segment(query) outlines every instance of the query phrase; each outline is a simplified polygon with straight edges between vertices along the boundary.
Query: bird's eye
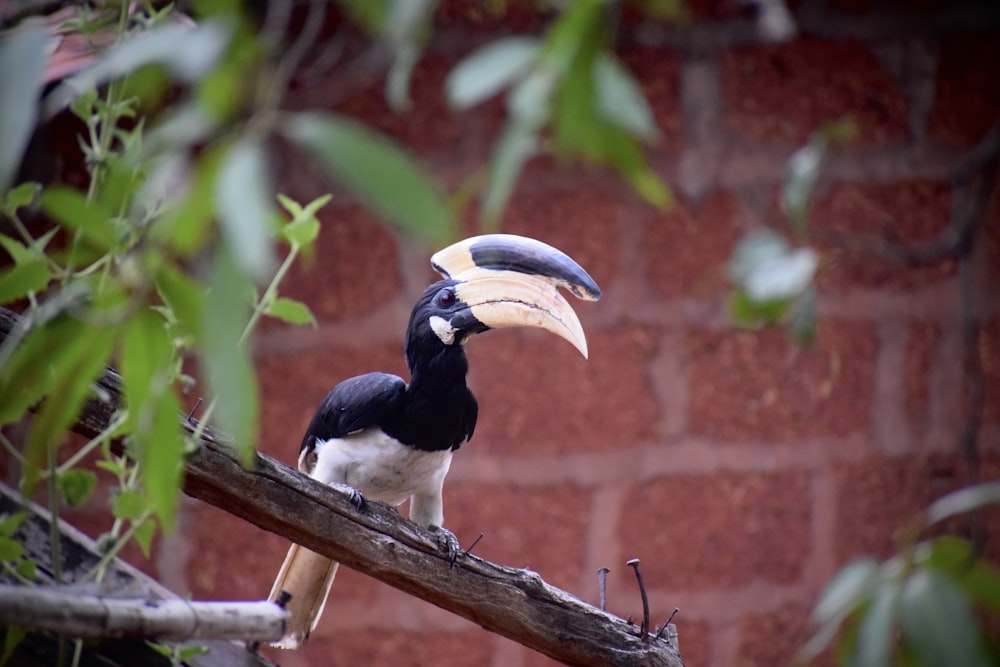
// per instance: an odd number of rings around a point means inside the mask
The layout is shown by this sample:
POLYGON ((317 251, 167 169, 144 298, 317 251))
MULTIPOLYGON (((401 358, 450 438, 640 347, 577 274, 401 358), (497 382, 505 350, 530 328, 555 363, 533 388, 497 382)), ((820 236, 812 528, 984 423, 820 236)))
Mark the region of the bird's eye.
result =
POLYGON ((443 307, 450 307, 455 303, 456 299, 454 291, 450 289, 444 289, 438 293, 438 296, 437 300, 439 305, 443 307))

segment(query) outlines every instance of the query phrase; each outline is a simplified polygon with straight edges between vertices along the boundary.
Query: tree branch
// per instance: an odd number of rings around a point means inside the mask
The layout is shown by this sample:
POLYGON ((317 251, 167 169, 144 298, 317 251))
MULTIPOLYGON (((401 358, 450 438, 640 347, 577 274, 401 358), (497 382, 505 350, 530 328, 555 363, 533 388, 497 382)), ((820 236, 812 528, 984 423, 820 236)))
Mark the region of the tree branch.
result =
POLYGON ((79 638, 139 638, 173 642, 204 639, 272 641, 281 636, 288 613, 272 602, 198 602, 179 599, 151 600, 143 598, 114 598, 88 594, 75 587, 31 587, 0 584, 0 626, 19 625, 79 638))
MULTIPOLYGON (((533 571, 504 567, 471 555, 460 558, 454 568, 450 568, 447 554, 432 533, 401 517, 394 509, 377 502, 368 502, 362 511, 357 510, 344 492, 317 482, 268 457, 258 454, 252 469, 243 469, 228 452, 229 437, 207 428, 200 447, 187 461, 184 488, 186 494, 217 506, 264 529, 287 538, 383 582, 475 622, 481 626, 563 662, 575 665, 621 665, 677 667, 684 665, 675 645, 649 635, 642 637, 636 627, 547 584, 533 571)), ((89 400, 74 429, 89 436, 103 429, 121 401, 121 380, 110 368, 100 382, 101 397, 89 400)), ((18 316, 0 308, 0 340, 16 322, 18 316)), ((195 425, 185 420, 186 427, 193 431, 195 425)))

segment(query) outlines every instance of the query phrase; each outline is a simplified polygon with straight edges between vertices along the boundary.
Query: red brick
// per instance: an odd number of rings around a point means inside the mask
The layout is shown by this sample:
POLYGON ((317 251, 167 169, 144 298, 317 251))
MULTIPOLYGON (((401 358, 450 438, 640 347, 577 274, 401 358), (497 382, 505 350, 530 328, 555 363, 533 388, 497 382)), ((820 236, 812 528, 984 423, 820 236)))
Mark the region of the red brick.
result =
POLYGON ((932 500, 963 485, 965 477, 964 464, 957 456, 948 455, 906 460, 874 458, 859 463, 839 465, 836 471, 838 502, 835 552, 839 562, 846 562, 861 555, 871 555, 884 558, 897 552, 898 544, 897 539, 908 524, 920 514, 932 500))
POLYGON ((619 54, 625 65, 639 81, 644 94, 652 109, 655 122, 661 133, 660 141, 653 147, 657 150, 676 151, 682 146, 682 121, 680 106, 679 59, 676 52, 664 49, 646 48, 632 48, 619 54))
POLYGON ((996 318, 982 325, 979 334, 979 355, 982 366, 984 382, 983 411, 982 420, 987 423, 1000 421, 1000 318, 996 318))
POLYGON ((299 257, 279 289, 282 295, 305 302, 319 321, 334 321, 371 312, 380 306, 400 289, 401 284, 395 239, 382 223, 360 208, 327 208, 318 213, 322 226, 317 241, 315 256, 312 260, 299 257))
POLYGON ((906 416, 914 426, 923 429, 927 424, 930 406, 930 375, 936 349, 940 339, 940 331, 937 326, 924 322, 915 322, 911 325, 906 347, 903 374, 904 407, 906 416))
POLYGON ((884 288, 896 291, 908 290, 935 283, 956 275, 956 262, 949 258, 916 268, 908 267, 877 249, 892 250, 901 244, 913 246, 935 240, 948 229, 951 217, 951 192, 948 186, 940 183, 918 181, 888 185, 853 184, 840 186, 817 199, 812 211, 812 224, 823 251, 823 261, 817 279, 820 290, 842 290, 854 287, 884 288))
POLYGON ((622 215, 621 194, 612 188, 580 187, 563 189, 547 189, 543 191, 525 191, 512 200, 503 217, 503 232, 529 236, 553 245, 573 258, 603 287, 607 288, 620 270, 617 222, 622 215))
POLYGON ((907 137, 907 119, 904 98, 895 81, 863 43, 854 41, 803 38, 785 44, 733 49, 723 52, 720 57, 722 90, 729 109, 724 118, 725 126, 741 139, 760 142, 777 142, 796 145, 804 143, 812 132, 826 122, 849 115, 857 122, 860 142, 874 143, 902 140, 907 137))
POLYGON ((972 144, 980 141, 1000 117, 1000 88, 997 84, 995 64, 1000 61, 1000 43, 995 30, 990 34, 976 35, 966 34, 953 36, 943 41, 937 73, 935 104, 928 119, 929 133, 934 136, 964 144, 972 144))
MULTIPOLYGON (((461 632, 410 632, 394 630, 366 630, 353 633, 340 632, 332 638, 313 638, 300 652, 304 664, 340 667, 363 665, 370 667, 418 667, 434 664, 476 667, 490 664, 494 645, 480 629, 461 632)), ((283 654, 275 652, 273 657, 280 660, 283 654)))
POLYGON ((480 407, 479 422, 470 447, 482 448, 496 454, 533 454, 617 448, 624 442, 648 441, 655 433, 659 410, 646 377, 646 367, 655 353, 656 342, 652 332, 646 328, 630 327, 607 332, 592 332, 588 337, 591 358, 585 361, 569 343, 542 332, 489 332, 468 344, 471 370, 470 385, 478 398, 480 407))
POLYGON ((688 336, 687 353, 691 399, 689 424, 692 433, 734 442, 791 441, 812 437, 866 432, 869 427, 873 377, 877 342, 874 329, 868 325, 821 320, 815 345, 804 349, 791 342, 784 331, 776 327, 754 332, 691 331, 688 336))
POLYGON ((647 224, 643 246, 647 270, 647 280, 653 293, 661 298, 702 297, 716 294, 726 286, 725 266, 740 231, 740 212, 734 199, 727 195, 716 195, 700 205, 678 201, 672 209, 656 216, 647 224))
POLYGON ((372 371, 382 371, 398 374, 407 379, 408 375, 403 355, 401 334, 400 345, 372 347, 359 350, 331 346, 291 355, 273 355, 257 359, 257 369, 261 390, 260 451, 295 467, 303 435, 316 409, 331 388, 344 379, 372 371))
POLYGON ((571 591, 578 585, 586 552, 587 527, 589 523, 590 493, 578 487, 564 486, 538 490, 486 484, 446 484, 444 494, 445 524, 467 546, 483 532, 484 537, 474 549, 477 556, 513 567, 527 568, 537 572, 550 584, 571 591))
POLYGON ((719 473, 712 475, 681 475, 667 477, 638 486, 629 491, 624 506, 629 509, 621 518, 619 535, 630 553, 640 557, 647 586, 666 589, 706 590, 745 585, 758 580, 787 584, 799 581, 810 548, 811 496, 807 474, 799 472, 775 473, 719 473))
POLYGON ((742 639, 736 665, 743 667, 770 667, 774 665, 794 665, 794 658, 808 637, 807 632, 807 622, 811 610, 796 606, 786 606, 771 613, 761 614, 744 617, 740 625, 742 639))

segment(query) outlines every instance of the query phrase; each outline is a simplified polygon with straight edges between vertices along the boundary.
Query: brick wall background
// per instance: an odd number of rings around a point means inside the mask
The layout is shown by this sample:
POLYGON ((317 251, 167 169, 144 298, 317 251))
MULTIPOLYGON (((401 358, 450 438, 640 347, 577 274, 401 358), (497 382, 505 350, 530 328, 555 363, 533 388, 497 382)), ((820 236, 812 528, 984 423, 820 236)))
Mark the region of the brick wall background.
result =
MULTIPOLYGON (((948 180, 954 168, 1000 117, 1000 21, 989 3, 798 2, 801 36, 786 44, 754 46, 722 3, 692 2, 696 27, 680 32, 626 20, 620 53, 642 82, 664 136, 650 160, 678 194, 677 206, 665 213, 649 208, 603 168, 560 169, 544 158, 531 163, 503 220, 502 231, 531 235, 564 249, 586 267, 606 291, 602 302, 577 306, 591 344, 588 362, 563 341, 536 331, 493 331, 469 343, 470 381, 482 408, 475 438, 456 457, 445 490, 446 525, 466 544, 484 532, 478 556, 534 569, 553 584, 596 603, 596 568, 609 566, 609 610, 639 619, 641 602, 626 559, 640 557, 656 623, 676 606, 681 652, 689 666, 786 665, 801 641, 808 613, 824 583, 854 555, 892 553, 897 529, 930 501, 966 481, 957 440, 964 419, 959 265, 951 258, 912 268, 877 249, 935 239, 947 229, 955 194, 948 180), (737 238, 767 223, 788 156, 819 124, 846 114, 857 120, 859 139, 830 156, 814 209, 812 236, 824 253, 818 281, 820 323, 814 347, 797 348, 779 330, 735 331, 728 317, 724 265, 737 238)), ((341 379, 374 369, 406 374, 400 343, 413 300, 431 280, 430 248, 389 233, 343 195, 325 210, 316 260, 291 275, 285 293, 308 303, 321 322, 317 330, 267 324, 255 344, 264 402, 261 451, 291 464, 315 404, 341 379)), ((283 665, 480 665, 534 667, 551 661, 392 589, 342 568, 322 624, 304 651, 277 654, 283 665)), ((307 78, 291 102, 297 107, 334 108, 357 115, 404 141, 450 188, 483 164, 503 117, 500 100, 460 117, 448 113, 440 90, 446 73, 472 46, 500 34, 537 28, 530 14, 516 11, 506 23, 489 18, 477 2, 446 2, 438 15, 438 44, 414 72, 414 110, 402 117, 387 111, 378 84, 345 100, 341 90, 307 78)), ((170 588, 202 598, 256 598, 266 595, 288 544, 211 507, 186 499, 178 533, 160 542, 151 568, 170 588)), ((1000 462, 1000 199, 995 193, 987 220, 976 235, 970 271, 986 387, 981 476, 997 478, 1000 462)), ((332 187, 298 155, 276 156, 282 191, 308 201, 332 187)), ((996 513, 991 518, 994 555, 1000 531, 996 513)))

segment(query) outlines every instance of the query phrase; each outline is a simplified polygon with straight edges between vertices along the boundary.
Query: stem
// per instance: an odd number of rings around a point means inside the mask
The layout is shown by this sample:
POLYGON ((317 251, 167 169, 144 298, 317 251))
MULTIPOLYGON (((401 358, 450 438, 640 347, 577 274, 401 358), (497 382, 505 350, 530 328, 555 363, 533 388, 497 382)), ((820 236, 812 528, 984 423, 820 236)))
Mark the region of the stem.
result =
POLYGON ((110 438, 112 433, 116 431, 126 420, 127 416, 126 412, 123 411, 118 413, 107 427, 82 447, 72 456, 65 462, 57 468, 57 474, 61 474, 72 468, 97 447, 110 438))
POLYGON ((130 541, 137 530, 152 514, 152 509, 147 509, 142 512, 139 517, 131 521, 129 528, 119 537, 115 543, 101 559, 87 576, 85 580, 92 579, 98 583, 102 580, 108 566, 117 555, 122 548, 130 541))
POLYGON ((57 481, 57 469, 56 465, 57 455, 57 447, 53 442, 49 442, 48 471, 49 476, 48 483, 49 507, 51 515, 50 528, 50 547, 54 584, 59 585, 63 583, 61 544, 61 535, 59 529, 59 512, 60 506, 59 491, 57 481))
POLYGON ((28 465, 28 463, 24 456, 18 451, 4 434, 0 430, 0 445, 10 454, 12 458, 16 460, 21 467, 24 468, 28 465))

